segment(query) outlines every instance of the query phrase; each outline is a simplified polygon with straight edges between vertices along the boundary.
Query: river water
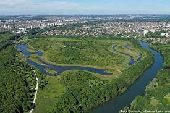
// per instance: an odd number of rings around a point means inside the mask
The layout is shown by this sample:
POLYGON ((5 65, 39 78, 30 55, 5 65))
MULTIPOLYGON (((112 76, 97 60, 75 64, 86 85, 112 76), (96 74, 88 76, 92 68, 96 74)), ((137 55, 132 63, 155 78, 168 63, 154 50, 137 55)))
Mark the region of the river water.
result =
POLYGON ((106 71, 108 70, 104 69, 100 69, 91 67, 77 66, 64 66, 54 65, 46 62, 39 58, 40 59, 38 59, 41 64, 38 63, 33 61, 30 59, 28 58, 33 54, 39 56, 39 57, 43 55, 43 53, 41 51, 31 52, 28 51, 28 48, 26 44, 21 44, 17 45, 18 52, 19 51, 24 55, 27 60, 28 63, 33 66, 37 68, 43 73, 48 73, 50 75, 47 71, 49 69, 56 71, 56 75, 60 75, 63 72, 69 70, 83 70, 91 72, 100 74, 101 75, 111 75, 113 74, 106 71))
MULTIPOLYGON (((163 68, 163 59, 162 55, 158 52, 149 47, 150 46, 146 43, 141 41, 140 43, 143 48, 146 49, 153 54, 154 58, 154 62, 152 66, 143 73, 138 80, 136 80, 134 84, 123 94, 102 105, 97 107, 98 108, 93 109, 91 113, 117 113, 126 106, 130 106, 130 103, 134 100, 136 96, 144 94, 146 86, 150 83, 150 82, 156 75, 159 70, 163 68)), ((24 55, 27 59, 27 62, 40 70, 41 72, 46 73, 46 69, 48 68, 49 69, 55 70, 57 74, 61 74, 63 72, 67 70, 71 70, 75 69, 84 70, 97 73, 103 75, 111 75, 111 73, 108 73, 106 70, 102 69, 98 69, 89 67, 75 66, 59 66, 50 64, 40 59, 41 64, 39 64, 29 59, 29 57, 31 54, 35 54, 39 56, 41 56, 44 54, 40 51, 38 51, 34 53, 30 53, 27 49, 27 45, 25 44, 21 44, 17 46, 17 49, 24 54, 24 55)), ((141 55, 140 54, 139 59, 141 59, 141 55)))
POLYGON ((149 84, 152 79, 156 76, 157 72, 163 68, 163 59, 162 55, 158 52, 149 47, 150 46, 146 43, 141 41, 140 43, 142 47, 148 50, 152 53, 154 57, 154 61, 153 65, 142 74, 138 80, 136 80, 134 84, 123 94, 102 105, 97 107, 98 108, 93 109, 91 113, 117 113, 126 106, 130 106, 130 103, 134 100, 136 96, 143 95, 144 95, 146 86, 149 84))

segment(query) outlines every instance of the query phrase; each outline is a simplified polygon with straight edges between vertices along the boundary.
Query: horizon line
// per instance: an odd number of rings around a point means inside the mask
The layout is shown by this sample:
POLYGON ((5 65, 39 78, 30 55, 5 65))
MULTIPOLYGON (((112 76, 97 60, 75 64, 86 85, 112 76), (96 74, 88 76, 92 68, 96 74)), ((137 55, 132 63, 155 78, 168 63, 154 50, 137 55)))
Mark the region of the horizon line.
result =
POLYGON ((170 16, 170 13, 117 13, 113 14, 0 14, 0 16, 108 16, 123 15, 166 15, 170 16))

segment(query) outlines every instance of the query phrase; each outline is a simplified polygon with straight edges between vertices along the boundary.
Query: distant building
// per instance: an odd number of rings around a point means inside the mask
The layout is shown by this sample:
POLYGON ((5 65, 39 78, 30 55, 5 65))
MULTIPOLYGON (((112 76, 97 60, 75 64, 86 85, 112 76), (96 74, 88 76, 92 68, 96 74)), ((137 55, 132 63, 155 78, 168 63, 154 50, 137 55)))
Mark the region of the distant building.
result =
POLYGON ((18 28, 20 29, 16 32, 19 33, 25 33, 26 32, 26 28, 18 28))
POLYGON ((147 30, 143 30, 143 34, 144 36, 150 31, 147 30))
POLYGON ((167 33, 161 33, 161 36, 169 37, 169 34, 167 33))
POLYGON ((150 32, 155 33, 156 30, 152 29, 151 28, 150 32))

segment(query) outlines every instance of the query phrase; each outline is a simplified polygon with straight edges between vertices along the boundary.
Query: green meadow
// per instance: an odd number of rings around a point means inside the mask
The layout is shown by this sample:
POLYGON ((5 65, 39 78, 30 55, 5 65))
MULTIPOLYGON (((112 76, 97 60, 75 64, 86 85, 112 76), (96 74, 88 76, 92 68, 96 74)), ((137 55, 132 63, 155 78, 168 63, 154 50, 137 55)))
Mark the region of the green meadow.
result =
MULTIPOLYGON (((71 38, 55 37, 48 36, 44 37, 39 37, 29 38, 23 42, 28 44, 29 51, 34 52, 38 50, 42 51, 44 53, 43 56, 36 56, 34 55, 30 56, 30 59, 38 63, 40 63, 38 59, 40 58, 47 62, 51 64, 63 66, 85 66, 92 67, 100 69, 105 69, 113 74, 107 76, 85 71, 78 70, 66 71, 57 76, 48 76, 47 74, 45 78, 48 83, 45 87, 39 90, 38 93, 34 113, 72 113, 89 112, 92 108, 101 104, 123 93, 140 75, 147 68, 152 64, 152 56, 145 50, 141 48, 137 41, 131 40, 123 40, 107 38, 106 39, 100 38, 71 38), (131 55, 135 60, 135 65, 129 65, 130 59, 131 55), (137 61, 140 53, 143 55, 140 61, 137 61)), ((48 72, 55 74, 54 70, 48 69, 48 72)))
MULTIPOLYGON (((43 60, 50 63, 57 65, 63 65, 70 66, 68 65, 79 66, 86 66, 98 68, 103 69, 105 69, 115 74, 121 74, 123 70, 127 69, 129 66, 130 57, 127 55, 133 56, 136 61, 139 56, 139 53, 142 53, 143 57, 141 58, 147 57, 146 53, 147 54, 144 50, 140 48, 140 46, 129 41, 116 40, 110 39, 101 39, 85 38, 87 39, 79 38, 58 38, 52 37, 50 38, 41 38, 33 39, 28 41, 29 48, 34 48, 34 50, 41 50, 44 54, 42 57, 43 60), (125 45, 128 45, 128 48, 125 47, 125 45), (124 53, 129 55, 120 54, 124 53)), ((36 57, 33 54, 31 57, 34 61, 38 62, 36 57)))

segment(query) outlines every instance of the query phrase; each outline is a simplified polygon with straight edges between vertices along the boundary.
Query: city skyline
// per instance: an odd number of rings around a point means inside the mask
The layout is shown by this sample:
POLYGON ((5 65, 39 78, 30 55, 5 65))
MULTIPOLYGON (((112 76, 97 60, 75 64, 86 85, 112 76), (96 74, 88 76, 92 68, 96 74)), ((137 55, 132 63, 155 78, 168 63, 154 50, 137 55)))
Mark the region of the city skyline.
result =
POLYGON ((170 112, 170 21, 170 0, 80 0, 1 0, 0 3, 0 90, 0 113, 128 113, 126 112, 155 113, 157 112, 166 113, 170 112))
POLYGON ((66 15, 71 14, 69 15, 76 14, 107 14, 156 14, 170 14, 170 6, 169 8, 170 1, 162 0, 144 0, 140 1, 134 0, 107 0, 91 0, 93 1, 86 0, 82 1, 78 0, 28 0, 30 1, 24 0, 15 0, 15 2, 12 0, 5 0, 0 2, 0 8, 1 6, 0 15, 30 15, 28 14, 37 15, 43 14, 48 15, 62 15, 62 14, 66 15))

